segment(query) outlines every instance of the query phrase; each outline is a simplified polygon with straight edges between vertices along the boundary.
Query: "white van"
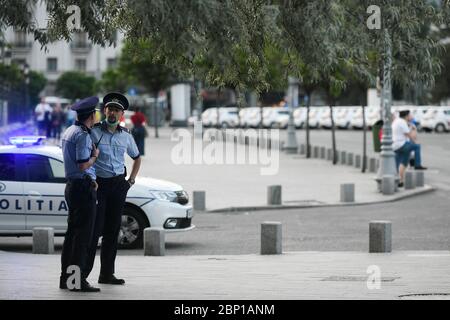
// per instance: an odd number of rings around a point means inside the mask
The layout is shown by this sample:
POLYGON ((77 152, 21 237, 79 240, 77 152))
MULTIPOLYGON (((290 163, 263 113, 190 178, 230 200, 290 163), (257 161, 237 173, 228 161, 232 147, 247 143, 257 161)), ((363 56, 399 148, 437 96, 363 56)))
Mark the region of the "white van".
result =
POLYGON ((435 131, 439 133, 442 133, 450 130, 450 106, 444 106, 440 107, 429 107, 428 111, 423 115, 421 122, 421 128, 427 131, 435 131))

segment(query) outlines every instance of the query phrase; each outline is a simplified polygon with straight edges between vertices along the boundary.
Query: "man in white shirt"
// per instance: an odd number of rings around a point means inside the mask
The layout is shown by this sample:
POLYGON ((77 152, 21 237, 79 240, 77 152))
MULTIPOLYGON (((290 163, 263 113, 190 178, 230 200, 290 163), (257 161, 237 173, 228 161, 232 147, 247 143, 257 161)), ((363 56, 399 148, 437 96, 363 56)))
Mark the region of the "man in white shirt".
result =
POLYGON ((36 107, 34 111, 35 111, 36 120, 38 128, 38 132, 40 136, 41 135, 47 136, 48 126, 50 125, 49 121, 49 117, 51 114, 53 110, 51 106, 45 102, 45 97, 41 97, 41 101, 36 107))
POLYGON ((393 148, 396 154, 396 160, 399 172, 399 178, 400 180, 399 187, 403 186, 404 177, 404 173, 408 164, 411 152, 415 151, 414 152, 415 164, 415 170, 425 170, 426 168, 421 165, 421 145, 414 142, 416 140, 416 136, 413 133, 408 124, 412 117, 409 110, 399 111, 399 117, 394 120, 392 124, 393 140, 393 148))

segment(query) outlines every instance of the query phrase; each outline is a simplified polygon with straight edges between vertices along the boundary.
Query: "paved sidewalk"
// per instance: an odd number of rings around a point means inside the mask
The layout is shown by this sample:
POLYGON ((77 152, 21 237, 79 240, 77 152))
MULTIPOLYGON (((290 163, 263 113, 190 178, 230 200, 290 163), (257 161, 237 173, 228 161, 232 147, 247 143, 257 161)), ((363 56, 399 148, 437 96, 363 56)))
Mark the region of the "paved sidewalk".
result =
MULTIPOLYGON (((340 185, 344 183, 355 183, 355 204, 364 204, 391 201, 433 190, 430 186, 405 191, 404 189, 392 196, 384 196, 378 192, 375 180, 375 173, 367 173, 363 174, 360 170, 350 166, 338 165, 333 166, 329 161, 318 159, 305 159, 301 154, 287 155, 280 150, 279 157, 279 171, 274 175, 261 175, 261 170, 269 165, 237 164, 233 165, 221 164, 174 164, 171 154, 178 142, 170 140, 174 128, 160 128, 160 139, 154 138, 153 131, 149 129, 150 136, 146 141, 146 153, 140 172, 140 176, 149 176, 155 178, 172 181, 182 185, 191 195, 194 190, 206 190, 206 206, 208 211, 222 211, 267 209, 267 185, 282 185, 283 207, 308 207, 336 205, 340 205, 340 185)), ((126 165, 131 169, 131 162, 129 158, 126 165)), ((257 150, 255 146, 251 146, 252 150, 257 150)), ((243 149, 241 144, 236 148, 243 149)))
MULTIPOLYGON (((402 251, 389 254, 374 254, 351 252, 290 252, 275 256, 246 255, 194 256, 175 256, 155 257, 133 256, 118 256, 116 264, 117 275, 126 279, 126 286, 99 285, 102 293, 77 293, 58 289, 60 259, 60 255, 40 255, 0 252, 0 299, 179 299, 183 300, 200 299, 204 300, 213 299, 379 299, 450 299, 450 283, 448 275, 448 265, 450 265, 450 253, 446 251, 402 251), (380 289, 369 289, 367 283, 369 276, 368 270, 369 266, 378 266, 381 277, 380 289)), ((94 270, 90 277, 91 283, 96 283, 99 267, 97 258, 94 270)))

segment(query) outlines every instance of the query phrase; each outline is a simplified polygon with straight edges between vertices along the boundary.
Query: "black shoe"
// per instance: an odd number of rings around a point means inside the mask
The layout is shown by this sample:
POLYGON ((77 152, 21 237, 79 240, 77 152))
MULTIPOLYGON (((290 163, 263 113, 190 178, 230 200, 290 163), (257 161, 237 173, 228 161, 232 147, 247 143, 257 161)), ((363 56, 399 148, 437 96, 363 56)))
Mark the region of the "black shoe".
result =
POLYGON ((104 284, 121 285, 125 284, 125 280, 116 278, 114 275, 106 276, 100 275, 98 281, 98 283, 104 284))
POLYGON ((427 170, 427 168, 422 166, 417 166, 416 165, 415 170, 427 170))
POLYGON ((401 187, 399 188, 404 187, 404 183, 403 182, 399 182, 398 187, 401 187))
POLYGON ((68 289, 67 286, 67 278, 63 277, 60 276, 59 288, 62 289, 68 289))
POLYGON ((88 280, 82 280, 80 289, 76 289, 76 288, 70 290, 70 291, 79 292, 100 292, 100 288, 97 288, 90 285, 87 281, 88 280))

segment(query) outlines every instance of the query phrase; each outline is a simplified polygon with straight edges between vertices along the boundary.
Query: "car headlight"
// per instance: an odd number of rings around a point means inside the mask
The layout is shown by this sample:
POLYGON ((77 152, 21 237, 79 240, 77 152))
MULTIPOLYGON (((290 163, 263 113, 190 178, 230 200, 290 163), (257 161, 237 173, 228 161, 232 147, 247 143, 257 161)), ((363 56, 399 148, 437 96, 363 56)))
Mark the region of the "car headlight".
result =
POLYGON ((151 190, 150 193, 151 196, 156 199, 164 201, 172 202, 176 200, 177 198, 177 196, 175 192, 167 191, 155 191, 151 190))

